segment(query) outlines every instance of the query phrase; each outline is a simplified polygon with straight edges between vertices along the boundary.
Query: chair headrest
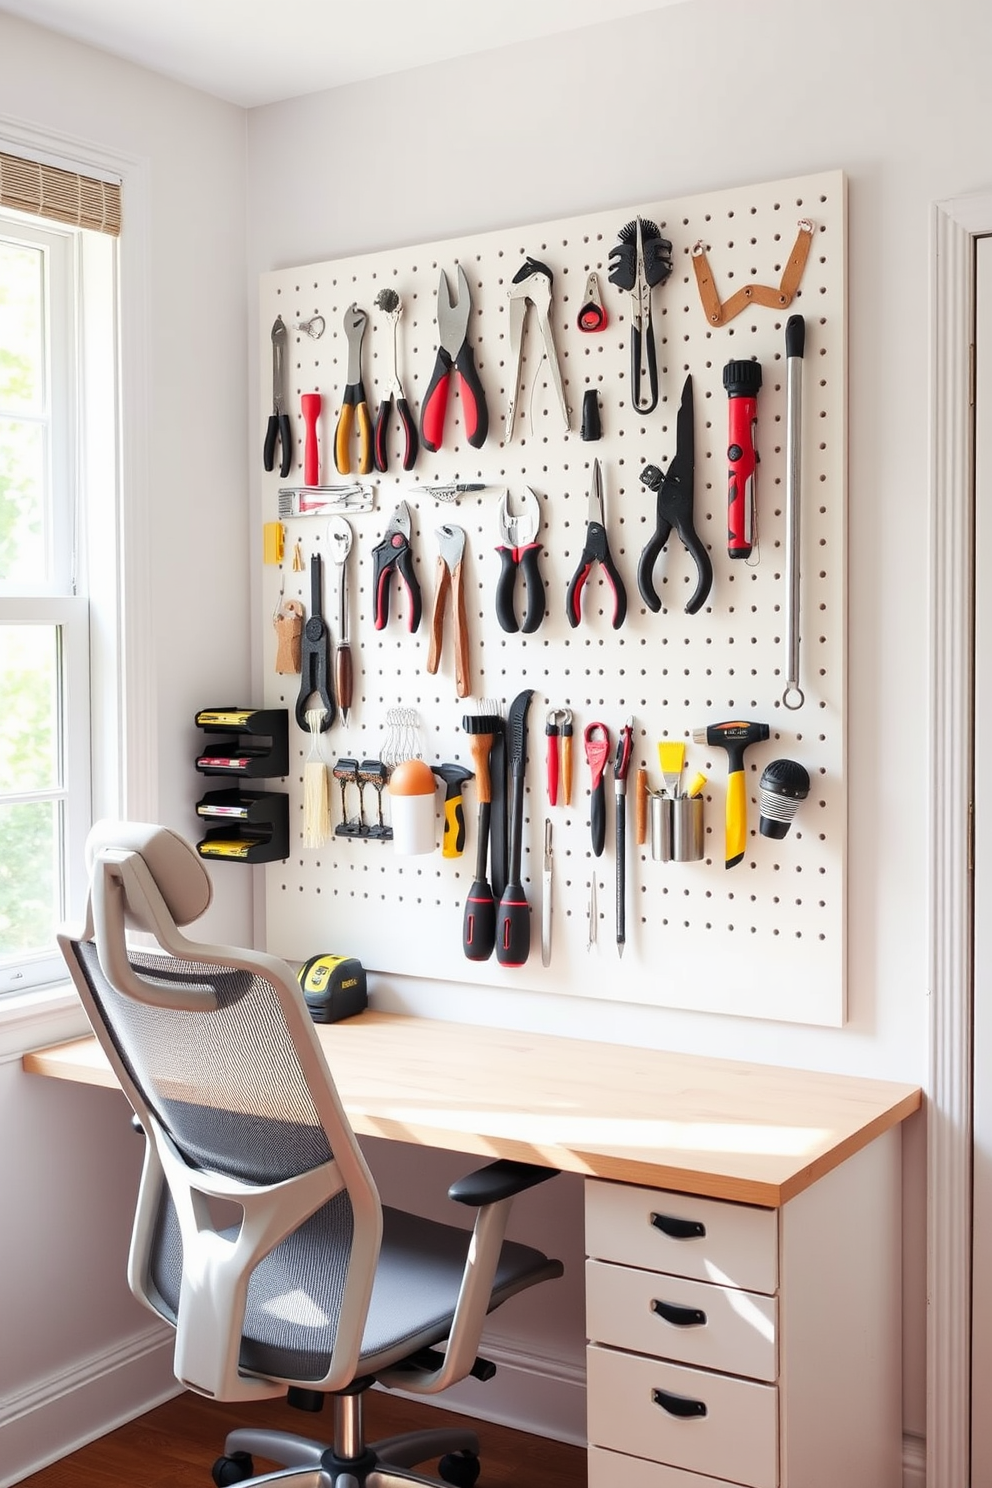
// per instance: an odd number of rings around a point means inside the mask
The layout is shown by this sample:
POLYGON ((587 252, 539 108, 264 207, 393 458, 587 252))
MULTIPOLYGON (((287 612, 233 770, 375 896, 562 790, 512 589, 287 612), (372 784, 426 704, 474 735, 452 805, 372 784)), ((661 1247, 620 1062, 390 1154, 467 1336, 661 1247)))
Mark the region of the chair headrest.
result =
POLYGON ((106 851, 133 852, 141 857, 159 890, 176 925, 181 927, 192 923, 204 913, 212 900, 212 883, 193 847, 175 832, 159 825, 103 819, 94 824, 86 840, 85 849, 87 871, 91 875, 94 862, 106 851))

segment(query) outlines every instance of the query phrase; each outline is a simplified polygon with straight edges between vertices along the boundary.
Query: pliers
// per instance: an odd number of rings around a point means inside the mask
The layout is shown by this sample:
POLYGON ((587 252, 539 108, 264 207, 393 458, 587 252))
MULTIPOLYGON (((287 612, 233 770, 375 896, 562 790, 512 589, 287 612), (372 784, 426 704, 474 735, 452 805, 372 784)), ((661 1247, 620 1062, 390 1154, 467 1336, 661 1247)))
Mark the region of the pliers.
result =
POLYGON ((411 633, 418 629, 422 613, 422 595, 415 573, 410 542, 412 526, 409 507, 405 501, 400 501, 395 509, 381 542, 373 548, 373 587, 374 625, 377 630, 384 629, 389 617, 389 577, 393 570, 397 570, 407 590, 408 604, 408 628, 411 633))
POLYGON ((326 731, 335 721, 336 707, 330 688, 328 657, 329 635, 322 613, 322 559, 318 552, 311 557, 311 612, 304 626, 301 641, 301 686, 295 708, 295 715, 298 726, 303 730, 309 729, 307 704, 312 695, 317 694, 324 709, 319 731, 326 731))
POLYGON ((266 471, 274 470, 276 443, 281 442, 280 478, 287 479, 292 463, 292 442, 290 421, 287 409, 288 399, 286 383, 286 356, 288 332, 281 316, 277 316, 272 326, 271 333, 273 371, 273 409, 268 421, 263 451, 263 464, 266 471))
POLYGON ((354 420, 357 414, 360 443, 358 473, 369 474, 373 467, 372 423, 362 376, 361 354, 364 335, 368 319, 367 313, 352 302, 345 314, 344 329, 348 344, 347 380, 341 410, 335 432, 335 462, 339 473, 346 474, 352 470, 349 444, 354 420))
POLYGON ((543 340, 543 350, 548 362, 551 379, 556 393, 565 430, 569 430, 569 414, 550 318, 550 310, 553 282, 553 272, 545 263, 528 256, 514 277, 509 292, 510 362, 510 395, 505 418, 504 440, 507 444, 512 440, 515 411, 520 378, 523 336, 528 307, 532 304, 536 310, 543 340))
POLYGON ((703 605, 710 591, 713 575, 709 553, 693 526, 694 445, 694 403, 691 373, 685 380, 676 426, 676 452, 664 476, 657 466, 649 465, 641 472, 640 480, 657 494, 657 523, 655 532, 642 552, 638 566, 638 588, 644 603, 655 613, 661 608, 661 601, 654 586, 653 568, 674 527, 682 542, 695 561, 697 573, 696 588, 685 606, 685 613, 695 614, 703 605))
POLYGON ((388 461, 387 438, 393 398, 404 433, 403 469, 408 472, 415 463, 418 452, 418 437, 415 423, 399 377, 397 349, 398 322, 402 312, 402 304, 396 291, 386 287, 378 295, 375 302, 392 324, 392 348, 391 375, 386 382, 375 419, 373 440, 375 468, 381 473, 386 472, 388 461))
POLYGON ((496 611, 500 626, 505 632, 531 634, 540 626, 546 612, 546 596, 538 565, 541 544, 534 540, 540 527, 541 515, 539 500, 531 488, 525 486, 522 511, 516 515, 511 514, 509 494, 505 489, 499 510, 499 527, 502 540, 496 550, 500 556, 501 568, 496 590, 496 611), (526 584, 527 606, 523 623, 518 625, 514 605, 515 580, 518 567, 522 570, 526 584))
POLYGON ((421 436, 425 449, 435 453, 442 445, 450 372, 457 371, 467 440, 476 449, 484 444, 488 434, 488 412, 485 394, 474 363, 472 350, 467 341, 467 329, 472 306, 468 280, 460 263, 457 269, 457 295, 453 302, 445 271, 441 270, 437 296, 437 318, 439 345, 433 372, 421 409, 421 436))
POLYGON ((464 698, 471 693, 466 603, 464 585, 463 561, 466 537, 464 528, 450 524, 444 524, 436 530, 439 548, 435 590, 430 623, 430 639, 427 663, 427 673, 436 674, 439 668, 444 629, 444 613, 449 592, 452 600, 456 691, 457 698, 464 698))
POLYGON ((605 522, 600 460, 596 459, 593 466, 593 472, 589 495, 585 543, 578 567, 569 585, 566 600, 566 610, 568 621, 573 628, 579 625, 582 615, 582 593, 594 563, 599 561, 613 590, 613 609, 612 626, 616 630, 622 626, 627 612, 627 596, 624 584, 610 552, 605 522))

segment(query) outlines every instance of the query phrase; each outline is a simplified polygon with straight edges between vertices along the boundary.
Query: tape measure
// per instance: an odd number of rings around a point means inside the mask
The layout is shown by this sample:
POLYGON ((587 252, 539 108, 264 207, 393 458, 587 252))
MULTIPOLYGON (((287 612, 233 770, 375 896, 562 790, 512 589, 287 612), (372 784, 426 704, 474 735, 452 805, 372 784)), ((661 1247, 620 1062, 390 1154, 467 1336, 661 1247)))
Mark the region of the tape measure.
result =
POLYGON ((324 953, 311 956, 299 969, 297 976, 313 1021, 319 1023, 331 1023, 355 1015, 368 1006, 366 970, 357 958, 324 953))

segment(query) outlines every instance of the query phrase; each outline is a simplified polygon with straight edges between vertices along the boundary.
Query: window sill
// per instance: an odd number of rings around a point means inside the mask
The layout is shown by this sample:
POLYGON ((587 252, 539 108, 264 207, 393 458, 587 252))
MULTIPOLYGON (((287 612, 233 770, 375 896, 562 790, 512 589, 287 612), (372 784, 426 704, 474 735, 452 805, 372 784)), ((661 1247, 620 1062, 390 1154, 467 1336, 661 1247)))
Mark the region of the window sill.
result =
POLYGON ((89 1025, 71 981, 66 981, 23 993, 8 994, 0 999, 0 1064, 17 1059, 30 1049, 83 1036, 89 1031, 89 1025))

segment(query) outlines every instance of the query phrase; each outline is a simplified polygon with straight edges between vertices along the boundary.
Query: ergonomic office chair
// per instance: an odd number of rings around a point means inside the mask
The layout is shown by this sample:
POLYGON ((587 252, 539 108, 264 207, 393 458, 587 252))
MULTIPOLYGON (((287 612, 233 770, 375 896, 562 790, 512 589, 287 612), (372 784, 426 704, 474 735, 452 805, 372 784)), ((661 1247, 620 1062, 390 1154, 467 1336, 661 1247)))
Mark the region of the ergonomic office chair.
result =
POLYGON ((332 1394, 336 1429, 332 1446, 283 1432, 232 1431, 213 1473, 219 1486, 253 1476, 252 1451, 286 1468, 264 1480, 300 1488, 400 1488, 436 1482, 406 1469, 444 1453, 438 1471, 450 1483, 472 1485, 478 1474, 478 1438, 471 1430, 431 1431, 366 1445, 362 1422, 363 1393, 375 1382, 432 1395, 471 1373, 487 1378, 493 1367, 476 1357, 486 1314, 514 1293, 561 1274, 561 1263, 503 1237, 513 1195, 553 1174, 524 1164, 497 1162, 453 1184, 448 1197, 478 1210, 473 1232, 384 1206, 346 1116, 296 981, 288 965, 263 953, 194 943, 179 932, 206 911, 211 883, 197 853, 175 833, 147 824, 100 822, 87 839, 90 890, 84 929, 60 934, 59 943, 89 1018, 144 1131, 146 1147, 128 1266, 128 1283, 141 1301, 176 1328, 174 1371, 184 1387, 229 1402, 283 1395, 311 1410, 332 1394), (126 929, 151 932, 158 950, 127 944, 126 929))

